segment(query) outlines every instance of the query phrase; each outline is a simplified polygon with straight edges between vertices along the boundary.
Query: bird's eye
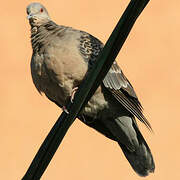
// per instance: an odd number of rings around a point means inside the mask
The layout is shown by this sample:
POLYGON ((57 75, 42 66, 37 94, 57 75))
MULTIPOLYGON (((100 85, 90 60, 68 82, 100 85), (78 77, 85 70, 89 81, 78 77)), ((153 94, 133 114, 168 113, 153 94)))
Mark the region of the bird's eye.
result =
POLYGON ((40 10, 41 14, 43 12, 43 8, 41 8, 40 10))

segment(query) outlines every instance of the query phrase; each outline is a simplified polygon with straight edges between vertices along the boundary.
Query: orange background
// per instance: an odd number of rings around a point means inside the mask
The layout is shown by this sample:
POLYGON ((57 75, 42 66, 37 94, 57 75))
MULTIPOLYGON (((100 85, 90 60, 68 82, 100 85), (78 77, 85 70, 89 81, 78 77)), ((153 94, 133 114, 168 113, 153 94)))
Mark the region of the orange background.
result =
MULTIPOLYGON (((179 118, 180 104, 180 48, 179 44, 180 40, 180 0, 175 0, 171 1, 167 0, 159 1, 151 0, 136 23, 121 52, 118 57, 118 61, 124 72, 132 83, 144 107, 146 116, 151 123, 155 133, 151 134, 140 122, 140 127, 147 141, 150 146, 156 162, 156 169, 155 173, 143 179, 152 180, 176 180, 180 179, 180 122, 179 118)), ((45 98, 40 96, 36 90, 32 82, 30 72, 30 60, 32 52, 30 41, 30 27, 26 18, 26 7, 31 1, 24 0, 14 1, 6 1, 1 1, 0 12, 0 47, 1 51, 0 56, 0 112, 1 116, 0 137, 0 156, 1 161, 0 166, 0 179, 7 180, 14 180, 21 179, 28 167, 40 145, 60 114, 61 110, 45 98)), ((56 180, 61 179, 69 180, 73 179, 80 180, 110 180, 119 179, 123 180, 140 179, 132 170, 117 144, 105 138, 93 130, 87 127, 77 120, 70 129, 48 168, 42 178, 44 180, 56 180)), ((87 31, 96 36, 105 43, 116 24, 124 9, 129 1, 111 0, 113 1, 98 0, 85 1, 83 0, 45 0, 41 1, 47 8, 53 20, 59 24, 70 26, 87 31)))

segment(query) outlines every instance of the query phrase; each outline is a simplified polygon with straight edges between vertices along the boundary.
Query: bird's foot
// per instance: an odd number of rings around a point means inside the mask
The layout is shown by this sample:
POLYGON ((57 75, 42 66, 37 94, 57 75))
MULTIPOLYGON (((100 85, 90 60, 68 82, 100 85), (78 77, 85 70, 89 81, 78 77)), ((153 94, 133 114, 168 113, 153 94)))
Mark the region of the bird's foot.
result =
POLYGON ((79 87, 74 87, 76 88, 73 88, 71 95, 71 99, 70 97, 71 103, 73 103, 74 97, 76 92, 78 88, 79 87))
POLYGON ((65 113, 69 114, 69 112, 66 107, 67 106, 63 106, 62 109, 65 113))

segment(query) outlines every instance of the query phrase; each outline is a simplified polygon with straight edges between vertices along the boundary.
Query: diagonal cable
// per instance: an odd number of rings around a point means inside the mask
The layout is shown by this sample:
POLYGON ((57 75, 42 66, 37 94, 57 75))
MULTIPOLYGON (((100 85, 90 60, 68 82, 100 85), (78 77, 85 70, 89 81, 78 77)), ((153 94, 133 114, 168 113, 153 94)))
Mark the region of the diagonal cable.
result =
POLYGON ((150 0, 131 0, 129 4, 112 33, 99 56, 97 61, 93 66, 97 68, 92 68, 85 79, 84 79, 75 95, 74 102, 68 104, 67 108, 70 114, 63 112, 60 116, 44 141, 23 178, 21 180, 36 180, 40 179, 47 167, 54 155, 61 142, 70 126, 71 126, 75 119, 78 115, 81 110, 87 103, 102 81, 109 70, 119 52, 125 41, 136 20, 147 4, 150 0))

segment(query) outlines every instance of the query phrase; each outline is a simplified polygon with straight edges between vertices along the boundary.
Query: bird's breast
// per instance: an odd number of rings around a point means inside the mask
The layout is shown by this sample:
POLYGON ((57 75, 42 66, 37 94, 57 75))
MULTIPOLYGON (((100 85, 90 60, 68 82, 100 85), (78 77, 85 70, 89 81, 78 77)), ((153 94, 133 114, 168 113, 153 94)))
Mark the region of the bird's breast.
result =
POLYGON ((48 97, 59 104, 63 106, 65 105, 67 100, 71 96, 73 88, 79 86, 80 83, 84 77, 87 71, 87 65, 83 60, 81 56, 75 47, 71 45, 60 43, 55 45, 51 44, 43 48, 45 49, 41 53, 37 53, 33 54, 33 57, 31 63, 31 69, 33 81, 35 85, 39 92, 42 92, 48 97))
MULTIPOLYGON (((60 39, 55 39, 50 43, 44 45, 40 51, 34 54, 32 59, 31 66, 33 81, 35 85, 39 92, 43 92, 47 97, 62 106, 66 105, 67 101, 70 97, 74 88, 79 86, 84 77, 88 70, 88 64, 83 58, 79 50, 79 44, 78 38, 74 38, 74 39, 69 36, 60 39)), ((84 110, 84 113, 91 116, 97 116, 98 112, 104 109, 107 105, 106 101, 104 99, 103 94, 99 88, 91 99, 88 103, 84 110)))

